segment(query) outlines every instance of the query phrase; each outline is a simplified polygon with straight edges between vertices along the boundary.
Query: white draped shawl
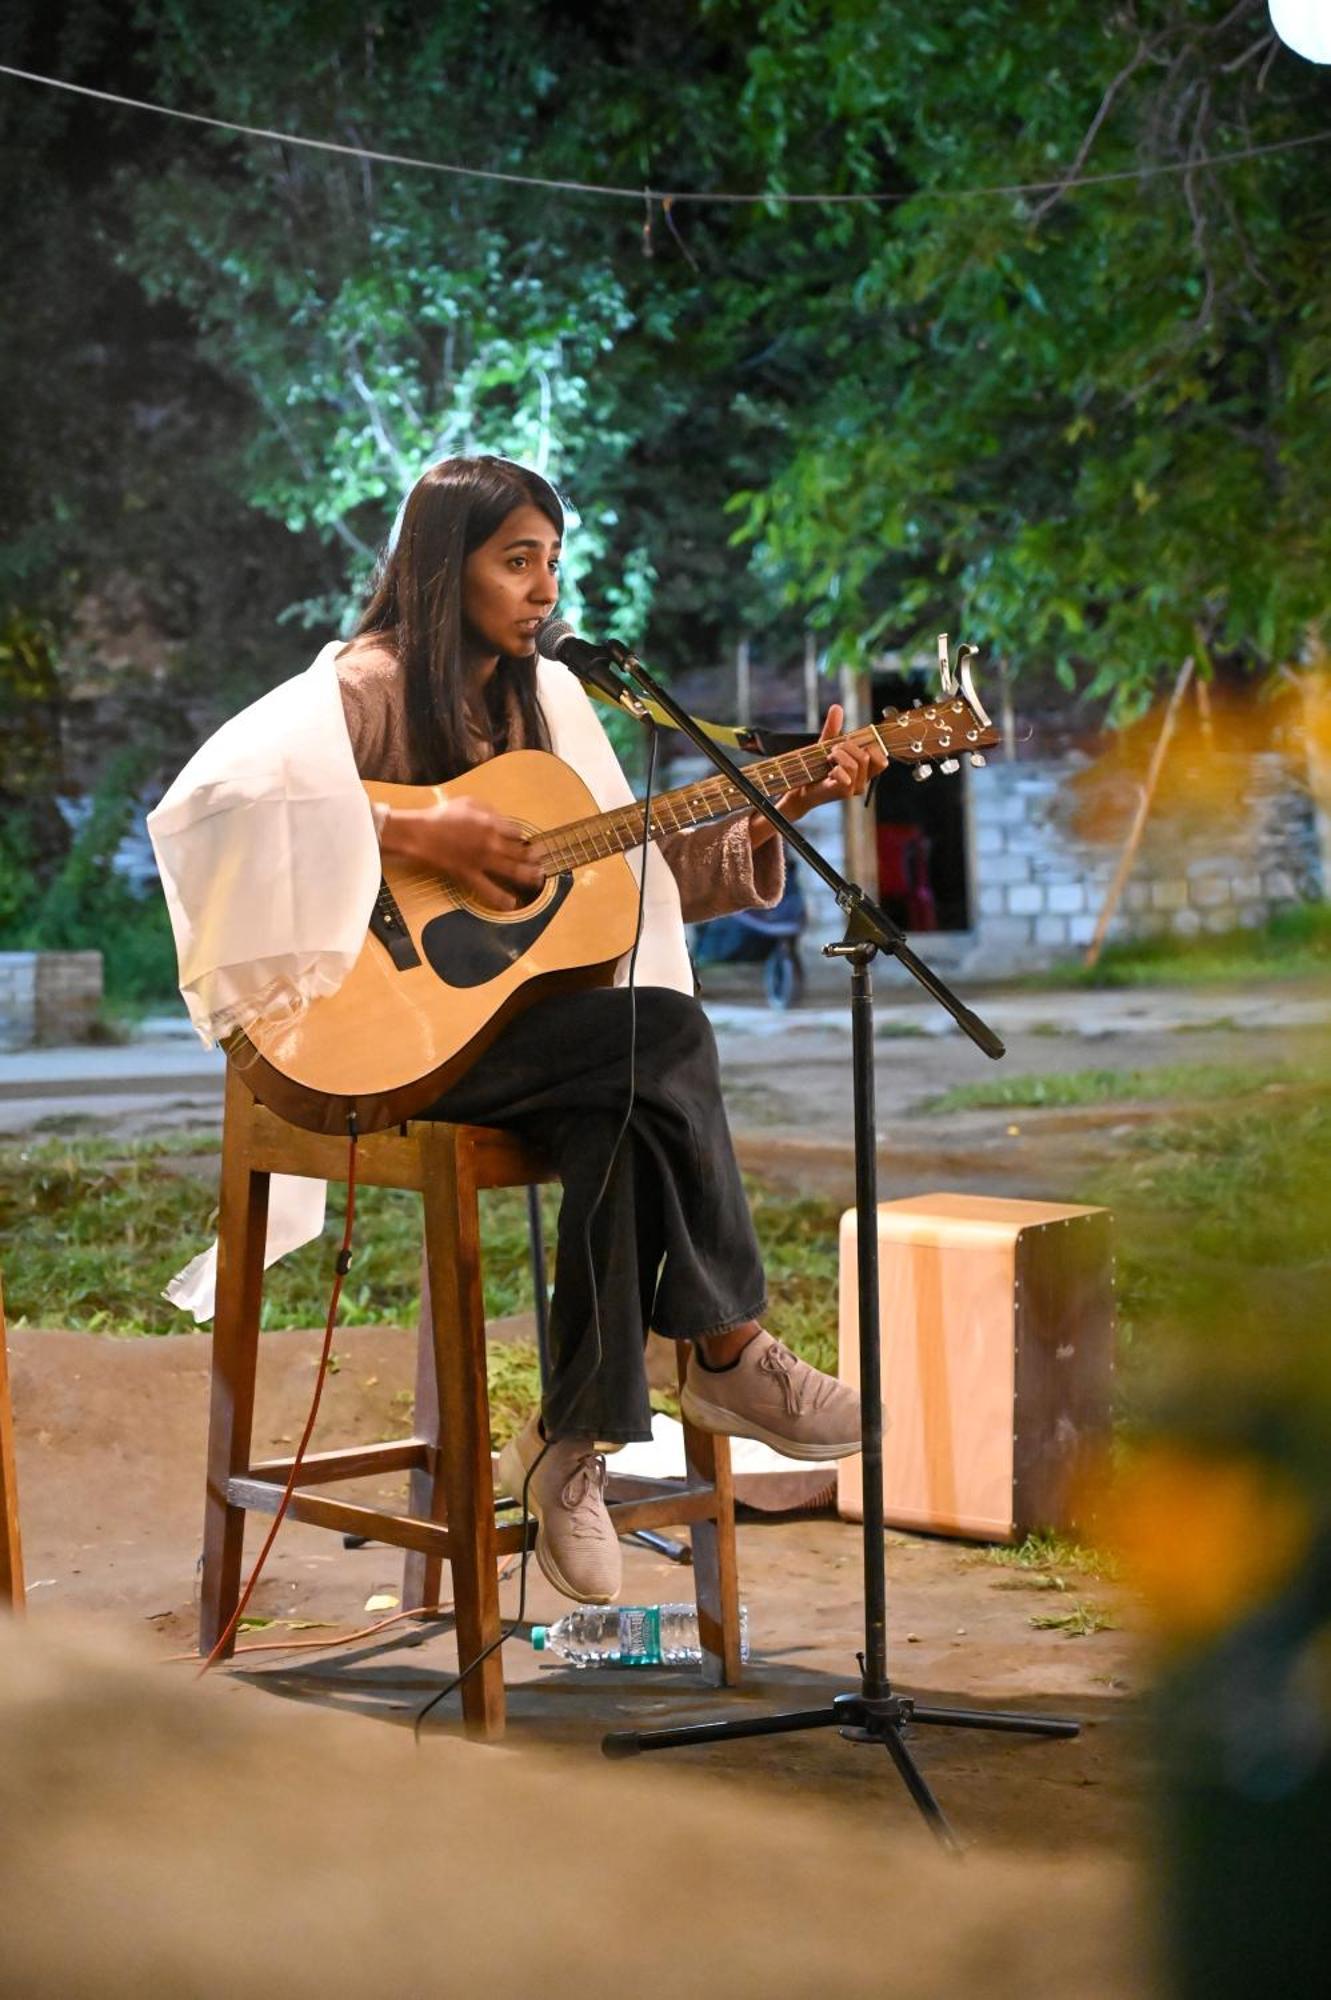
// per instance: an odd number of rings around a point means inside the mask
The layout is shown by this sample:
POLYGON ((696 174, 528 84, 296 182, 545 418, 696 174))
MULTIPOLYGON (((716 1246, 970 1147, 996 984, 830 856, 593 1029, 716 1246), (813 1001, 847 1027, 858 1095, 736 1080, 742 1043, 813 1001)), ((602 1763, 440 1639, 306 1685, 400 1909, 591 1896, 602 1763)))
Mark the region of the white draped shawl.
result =
MULTIPOLYGON (((274 689, 222 726, 192 757, 147 820, 175 936, 181 993, 195 1028, 207 1045, 276 1012, 291 1012, 338 988, 359 956, 382 872, 374 825, 348 736, 336 669, 341 643, 326 645, 306 671, 274 689)), ((538 697, 553 752, 579 772, 602 812, 632 802, 633 794, 608 738, 579 683, 561 664, 541 659, 537 668, 538 697)), ((694 992, 676 883, 658 853, 646 870, 645 912, 635 983, 694 992)), ((323 1227, 326 1189, 322 1182, 273 1176, 264 1263, 269 1264, 316 1236, 323 1227)), ((201 1322, 212 1317, 216 1276, 215 1243, 174 1277, 164 1295, 201 1322)), ((641 880, 643 849, 628 857, 641 880)), ((616 969, 616 983, 627 980, 627 956, 616 969)))

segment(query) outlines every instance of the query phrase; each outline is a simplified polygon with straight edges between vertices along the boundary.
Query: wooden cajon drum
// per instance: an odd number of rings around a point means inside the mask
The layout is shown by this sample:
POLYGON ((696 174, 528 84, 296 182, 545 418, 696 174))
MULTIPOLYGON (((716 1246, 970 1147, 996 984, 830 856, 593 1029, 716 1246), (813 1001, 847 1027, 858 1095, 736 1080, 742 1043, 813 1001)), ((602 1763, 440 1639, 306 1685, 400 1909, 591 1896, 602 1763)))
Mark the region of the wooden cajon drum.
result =
MULTIPOLYGON (((1109 1436, 1114 1324, 1112 1218, 1106 1209, 938 1192, 882 1204, 878 1208, 883 1398, 888 1424, 884 1440, 884 1519, 893 1526, 985 1540, 1012 1541, 1035 1529, 1070 1527, 1080 1474, 1105 1446, 1109 1436)), ((840 1234, 839 1342, 841 1379, 858 1384, 859 1362, 856 1213, 843 1215, 840 1234)), ((843 1518, 863 1519, 862 1459, 857 1455, 838 1467, 838 1509, 843 1518)))

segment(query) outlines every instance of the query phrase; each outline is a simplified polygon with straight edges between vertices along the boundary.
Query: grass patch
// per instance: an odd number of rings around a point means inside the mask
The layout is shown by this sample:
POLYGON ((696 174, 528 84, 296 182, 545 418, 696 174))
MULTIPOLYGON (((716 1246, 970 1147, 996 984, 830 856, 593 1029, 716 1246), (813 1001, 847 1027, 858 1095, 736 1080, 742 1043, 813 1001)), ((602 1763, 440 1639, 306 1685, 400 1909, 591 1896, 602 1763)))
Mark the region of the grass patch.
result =
MULTIPOLYGON (((73 1133, 0 1146, 0 1235, 6 1243, 6 1306, 11 1323, 128 1335, 164 1335, 192 1330, 192 1322, 160 1296, 167 1281, 215 1232, 220 1144, 216 1137, 184 1132, 136 1142, 73 1133)), ((796 1350, 822 1367, 836 1368, 838 1206, 787 1197, 752 1182, 749 1189, 768 1264, 771 1323, 796 1350)), ((366 1187, 358 1191, 355 1259, 342 1295, 340 1324, 414 1324, 420 1303, 420 1205, 410 1193, 366 1187)), ((342 1190, 333 1188, 323 1237, 281 1261, 266 1274, 261 1325, 267 1330, 322 1325, 345 1201, 342 1190)), ((485 1310, 490 1318, 531 1309, 527 1200, 521 1189, 484 1193, 481 1204, 485 1310)), ((533 1343, 491 1343, 488 1350, 492 1440, 497 1447, 517 1431, 540 1399, 539 1361, 533 1343)), ((541 1191, 549 1271, 552 1267, 559 1190, 541 1191)), ((411 1394, 405 1390, 395 1404, 395 1436, 411 1430, 411 1394)), ((654 1405, 678 1416, 677 1397, 658 1391, 654 1405)))
MULTIPOLYGON (((191 1323, 160 1296, 166 1282, 215 1233, 219 1141, 185 1131, 137 1142, 73 1133, 0 1146, 0 1234, 6 1242, 6 1304, 12 1322, 141 1336, 186 1331, 191 1323)), ((838 1205, 787 1197, 754 1182, 749 1191, 767 1262, 772 1322, 793 1347, 822 1366, 835 1368, 837 1334, 836 1296, 838 1205)), ((420 1306, 420 1200, 408 1193, 367 1187, 359 1190, 355 1258, 342 1295, 341 1324, 413 1324, 420 1306)), ((485 1310, 491 1318, 531 1309, 527 1205, 522 1190, 501 1190, 481 1196, 485 1310)), ((266 1275, 262 1324, 265 1329, 322 1325, 344 1205, 343 1191, 333 1188, 323 1237, 278 1263, 266 1275)), ((504 1345, 491 1369, 497 1410, 507 1399, 528 1408, 537 1365, 534 1349, 504 1345)), ((552 1266, 559 1190, 541 1191, 549 1270, 552 1266)))
POLYGON ((842 1204, 823 1199, 789 1197, 752 1178, 745 1181, 765 1262, 769 1295, 768 1324, 800 1357, 829 1372, 836 1372, 838 1343, 837 1293, 839 1224, 842 1204))
MULTIPOLYGON (((1180 1360, 1188 1411, 1213 1392, 1241 1411, 1267 1389, 1298 1417, 1311 1476, 1326 1481, 1325 1434, 1331 1419, 1331 1344, 1325 1337, 1331 1278, 1331 1094, 1322 1086, 1300 1091, 1296 1074, 1282 1071, 1278 1091, 1232 1103, 1219 1087, 1211 1109, 1161 1116, 1116 1144, 1116 1161, 1076 1194, 1114 1209, 1118 1220, 1120 1429, 1129 1436, 1157 1395, 1165 1356, 1180 1360)), ((187 1331, 191 1323, 158 1296, 172 1273, 209 1240, 215 1225, 217 1138, 184 1131, 134 1143, 81 1133, 0 1145, 0 1233, 5 1243, 6 1304, 14 1322, 140 1335, 187 1331)), ((748 1184, 769 1278, 769 1324, 816 1366, 836 1367, 839 1202, 785 1194, 756 1179, 748 1184)), ((420 1204, 411 1195, 366 1188, 360 1196, 357 1255, 344 1296, 344 1323, 413 1324, 419 1306, 420 1204)), ((482 1200, 486 1312, 494 1317, 530 1307, 526 1206, 522 1191, 501 1191, 482 1200)), ((342 1204, 334 1189, 324 1238, 274 1267, 265 1283, 265 1327, 322 1324, 342 1204)), ((981 1558, 1017 1575, 1113 1575, 1102 1554, 1059 1536, 1033 1536, 981 1558)), ((490 1356, 497 1438, 515 1428, 536 1400, 535 1351, 506 1343, 490 1356)), ((557 1190, 542 1197, 548 1244, 553 1245, 557 1190)))
POLYGON ((1094 969, 1071 964, 1022 979, 1021 985, 1042 990, 1084 987, 1107 988, 1170 984, 1192 986, 1256 979, 1290 979, 1324 974, 1331 969, 1331 905, 1310 902, 1279 913, 1262 926, 1185 939, 1169 937, 1108 945, 1094 969))
POLYGON ((1316 1067, 1281 1064, 1259 1069, 1241 1065, 1175 1064, 1142 1069, 1102 1069, 1070 1071, 1063 1074, 1012 1076, 961 1086, 923 1102, 918 1109, 930 1115, 990 1108, 1071 1108, 1123 1102, 1156 1102, 1174 1099, 1202 1102, 1249 1097, 1258 1092, 1302 1092, 1331 1084, 1331 1064, 1316 1067))
POLYGON ((982 1551, 980 1560, 995 1566, 1048 1575, 1066 1569, 1098 1577, 1111 1577, 1116 1573, 1113 1561, 1105 1552, 1053 1531, 1037 1531, 1029 1534, 1018 1544, 991 1546, 982 1551))
POLYGON ((1326 1292, 1331 1276, 1331 1195, 1325 1167, 1331 1152, 1331 1101, 1312 1098, 1148 1125, 1133 1135, 1121 1160, 1097 1179, 1086 1195, 1117 1209, 1122 1219, 1120 1281, 1123 1306, 1130 1322, 1166 1321, 1206 1338, 1215 1332, 1217 1307, 1226 1321, 1245 1304, 1261 1319, 1261 1351, 1272 1356, 1296 1336, 1295 1324, 1324 1329, 1326 1292))
POLYGON ((1101 1631, 1117 1629, 1108 1615, 1097 1607, 1079 1601, 1065 1613, 1030 1616, 1028 1623, 1036 1630, 1060 1631, 1068 1638, 1091 1636, 1101 1631))
MULTIPOLYGON (((161 1334, 185 1330, 189 1322, 159 1295, 173 1273, 210 1240, 215 1230, 219 1142, 213 1137, 181 1133, 133 1142, 75 1135, 0 1146, 0 1233, 11 1247, 6 1258, 6 1304, 14 1322, 129 1334, 161 1334)), ((355 1261, 342 1295, 341 1324, 413 1323, 419 1308, 421 1243, 419 1199, 405 1192, 367 1187, 359 1189, 355 1261)), ((283 1260, 266 1275, 262 1326, 275 1329, 323 1323, 345 1194, 333 1188, 323 1237, 283 1260)), ((513 1313, 531 1306, 525 1195, 506 1189, 482 1196, 486 1311, 491 1317, 513 1313)), ((546 1189, 542 1210, 552 1240, 557 1194, 546 1189)))
POLYGON ((1267 1459, 1324 1505, 1331 1496, 1325 1436, 1331 1423, 1331 1344, 1327 1340, 1327 1299, 1331 1291, 1331 1103, 1323 1096, 1163 1120, 1134 1133, 1118 1162, 1083 1191, 1087 1200, 1104 1202, 1117 1212, 1119 1328, 1119 1438, 1126 1445, 1145 1424, 1191 1440, 1203 1449, 1267 1459))
POLYGON ((541 1388, 539 1359, 535 1344, 489 1342, 487 1346, 487 1372, 489 1389, 492 1448, 499 1448, 520 1430, 540 1400, 541 1388))

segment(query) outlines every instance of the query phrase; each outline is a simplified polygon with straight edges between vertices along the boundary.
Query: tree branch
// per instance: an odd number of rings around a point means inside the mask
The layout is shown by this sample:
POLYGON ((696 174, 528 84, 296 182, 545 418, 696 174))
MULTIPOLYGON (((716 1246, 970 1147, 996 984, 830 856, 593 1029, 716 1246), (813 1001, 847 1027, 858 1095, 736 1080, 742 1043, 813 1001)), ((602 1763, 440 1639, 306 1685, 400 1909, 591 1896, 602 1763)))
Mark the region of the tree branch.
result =
MULTIPOLYGON (((408 482, 410 474, 407 458, 388 431, 377 400, 364 378, 358 366, 354 361, 348 368, 349 379, 368 414, 371 428, 380 449, 389 460, 399 481, 408 482)), ((353 342, 351 351, 357 352, 353 342)))
POLYGON ((1063 197, 1071 183, 1078 178, 1085 164, 1096 137, 1119 92, 1147 59, 1154 45, 1152 41, 1142 40, 1130 60, 1111 81, 1107 87, 1070 166, 1062 181, 1032 212, 1031 223, 1037 226, 1063 197))

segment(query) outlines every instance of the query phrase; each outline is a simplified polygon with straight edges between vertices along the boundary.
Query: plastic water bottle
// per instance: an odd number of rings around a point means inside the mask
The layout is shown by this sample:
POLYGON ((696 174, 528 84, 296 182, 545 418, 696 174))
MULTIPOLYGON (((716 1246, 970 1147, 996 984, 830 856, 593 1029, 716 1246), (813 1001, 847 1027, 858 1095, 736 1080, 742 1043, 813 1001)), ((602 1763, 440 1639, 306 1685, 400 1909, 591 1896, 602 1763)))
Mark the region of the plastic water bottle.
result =
MULTIPOLYGON (((702 1659, 696 1607, 691 1604, 668 1604, 657 1606, 584 1606, 572 1611, 548 1626, 533 1626, 530 1641, 536 1650, 554 1653, 579 1669, 602 1665, 640 1667, 696 1663, 702 1659)), ((747 1607, 740 1606, 741 1658, 749 1658, 747 1607)))

